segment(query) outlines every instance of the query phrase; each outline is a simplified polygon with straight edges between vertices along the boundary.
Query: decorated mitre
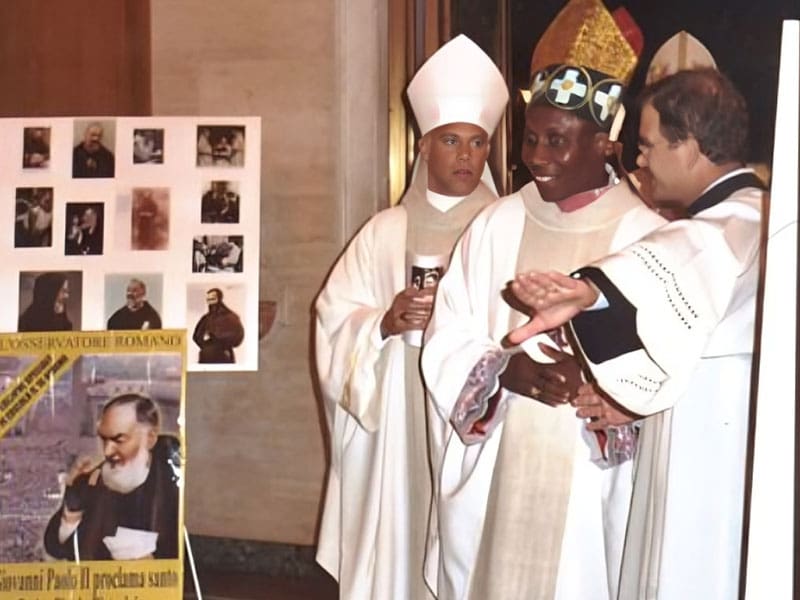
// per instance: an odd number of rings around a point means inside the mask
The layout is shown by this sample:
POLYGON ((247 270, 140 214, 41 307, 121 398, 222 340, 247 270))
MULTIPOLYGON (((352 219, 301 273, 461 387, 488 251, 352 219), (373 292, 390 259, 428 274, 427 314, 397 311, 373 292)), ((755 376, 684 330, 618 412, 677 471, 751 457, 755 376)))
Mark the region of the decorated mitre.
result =
POLYGON ((566 110, 574 111, 577 116, 594 122, 605 131, 609 131, 622 104, 623 91, 634 71, 643 43, 641 31, 624 8, 617 9, 612 16, 600 0, 570 0, 543 34, 534 50, 531 63, 530 103, 544 103, 566 110))
POLYGON ((462 34, 445 44, 430 57, 417 72, 407 88, 408 98, 422 135, 442 125, 453 123, 469 123, 479 126, 491 136, 500 120, 509 97, 505 81, 492 60, 472 40, 462 34))

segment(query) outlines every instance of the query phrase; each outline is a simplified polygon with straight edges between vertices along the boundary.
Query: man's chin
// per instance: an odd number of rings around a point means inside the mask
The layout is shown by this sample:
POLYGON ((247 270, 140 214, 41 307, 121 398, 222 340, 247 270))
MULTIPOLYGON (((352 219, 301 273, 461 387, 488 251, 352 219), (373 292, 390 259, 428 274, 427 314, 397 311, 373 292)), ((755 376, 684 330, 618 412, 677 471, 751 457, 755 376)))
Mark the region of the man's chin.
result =
POLYGON ((138 466, 134 464, 113 466, 106 462, 102 469, 102 480, 104 485, 113 491, 122 494, 127 494, 133 491, 144 483, 147 478, 149 472, 149 468, 145 466, 138 466))

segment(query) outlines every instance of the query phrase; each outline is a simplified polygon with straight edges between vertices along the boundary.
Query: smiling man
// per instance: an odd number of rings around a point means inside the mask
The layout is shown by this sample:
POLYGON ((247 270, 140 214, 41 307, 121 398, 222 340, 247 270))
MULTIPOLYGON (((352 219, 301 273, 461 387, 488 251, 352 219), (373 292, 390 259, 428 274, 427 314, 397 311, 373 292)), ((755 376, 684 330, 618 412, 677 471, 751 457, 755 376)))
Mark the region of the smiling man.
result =
POLYGON ((161 319, 158 313, 146 299, 147 292, 145 283, 141 279, 133 278, 128 282, 126 289, 126 304, 113 313, 107 322, 107 329, 114 330, 155 329, 161 329, 162 325, 161 319))
POLYGON ((446 262, 460 233, 480 210, 497 198, 492 189, 482 182, 490 139, 509 99, 505 82, 491 59, 467 37, 459 36, 443 46, 421 67, 408 87, 408 97, 421 133, 417 174, 399 205, 377 214, 362 227, 337 261, 316 302, 316 365, 330 429, 331 462, 316 560, 339 582, 340 598, 425 599, 435 592, 435 576, 428 591, 422 575, 431 495, 431 476, 426 443, 425 397, 419 369, 419 348, 414 342, 429 321, 435 286, 413 285, 412 272, 443 267, 447 264, 420 264, 406 257, 443 257, 446 262))
POLYGON ((542 335, 523 351, 513 355, 499 378, 486 377, 488 363, 508 360, 502 351, 505 334, 526 319, 505 287, 515 274, 531 269, 569 269, 633 241, 663 223, 623 182, 619 184, 607 162, 612 154, 609 132, 620 104, 624 83, 634 68, 637 57, 609 14, 598 0, 572 0, 540 40, 532 60, 532 95, 525 116, 522 158, 534 179, 518 192, 492 205, 475 219, 456 246, 451 267, 441 280, 422 356, 422 370, 433 402, 430 412, 439 416, 442 444, 431 453, 440 456, 441 486, 438 501, 442 560, 439 598, 547 598, 591 600, 614 598, 630 493, 631 461, 612 466, 604 462, 600 446, 567 404, 581 383, 580 368, 559 336, 542 335), (581 45, 615 49, 610 52, 581 51, 581 45), (616 44, 595 44, 611 35, 616 44))
POLYGON ((758 281, 763 183, 746 167, 748 116, 746 102, 727 77, 712 69, 685 70, 651 85, 644 91, 638 164, 652 172, 654 202, 674 202, 686 210, 688 218, 671 223, 616 254, 596 260, 578 271, 579 279, 556 273, 525 273, 512 285, 535 318, 513 337, 570 322, 594 378, 616 405, 598 397, 585 411, 599 421, 623 422, 619 407, 641 418, 636 477, 622 569, 620 600, 676 598, 718 600, 738 597, 740 555, 746 491, 745 481, 756 299, 758 281), (605 309, 582 312, 596 304, 599 289, 605 298, 605 309))

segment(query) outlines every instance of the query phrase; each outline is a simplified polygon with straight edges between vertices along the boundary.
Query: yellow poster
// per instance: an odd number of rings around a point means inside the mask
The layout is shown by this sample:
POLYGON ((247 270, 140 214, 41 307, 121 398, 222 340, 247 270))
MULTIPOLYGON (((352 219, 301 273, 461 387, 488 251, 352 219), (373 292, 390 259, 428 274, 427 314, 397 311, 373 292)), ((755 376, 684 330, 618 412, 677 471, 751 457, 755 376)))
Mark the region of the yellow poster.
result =
POLYGON ((183 546, 185 450, 184 414, 186 341, 184 329, 150 331, 66 332, 52 333, 0 334, 0 600, 180 600, 183 596, 183 546))

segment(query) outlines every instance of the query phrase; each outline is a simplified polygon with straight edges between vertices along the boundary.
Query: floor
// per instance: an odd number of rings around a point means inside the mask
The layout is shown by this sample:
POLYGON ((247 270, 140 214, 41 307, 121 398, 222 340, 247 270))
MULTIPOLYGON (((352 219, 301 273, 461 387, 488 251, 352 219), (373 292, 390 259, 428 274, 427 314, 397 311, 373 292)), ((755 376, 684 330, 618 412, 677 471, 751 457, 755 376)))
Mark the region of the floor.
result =
MULTIPOLYGON (((198 572, 200 583, 202 600, 336 600, 338 593, 336 582, 320 570, 319 576, 299 578, 236 573, 217 571, 198 572)), ((201 600, 195 592, 191 577, 187 575, 184 597, 188 600, 201 600)))

